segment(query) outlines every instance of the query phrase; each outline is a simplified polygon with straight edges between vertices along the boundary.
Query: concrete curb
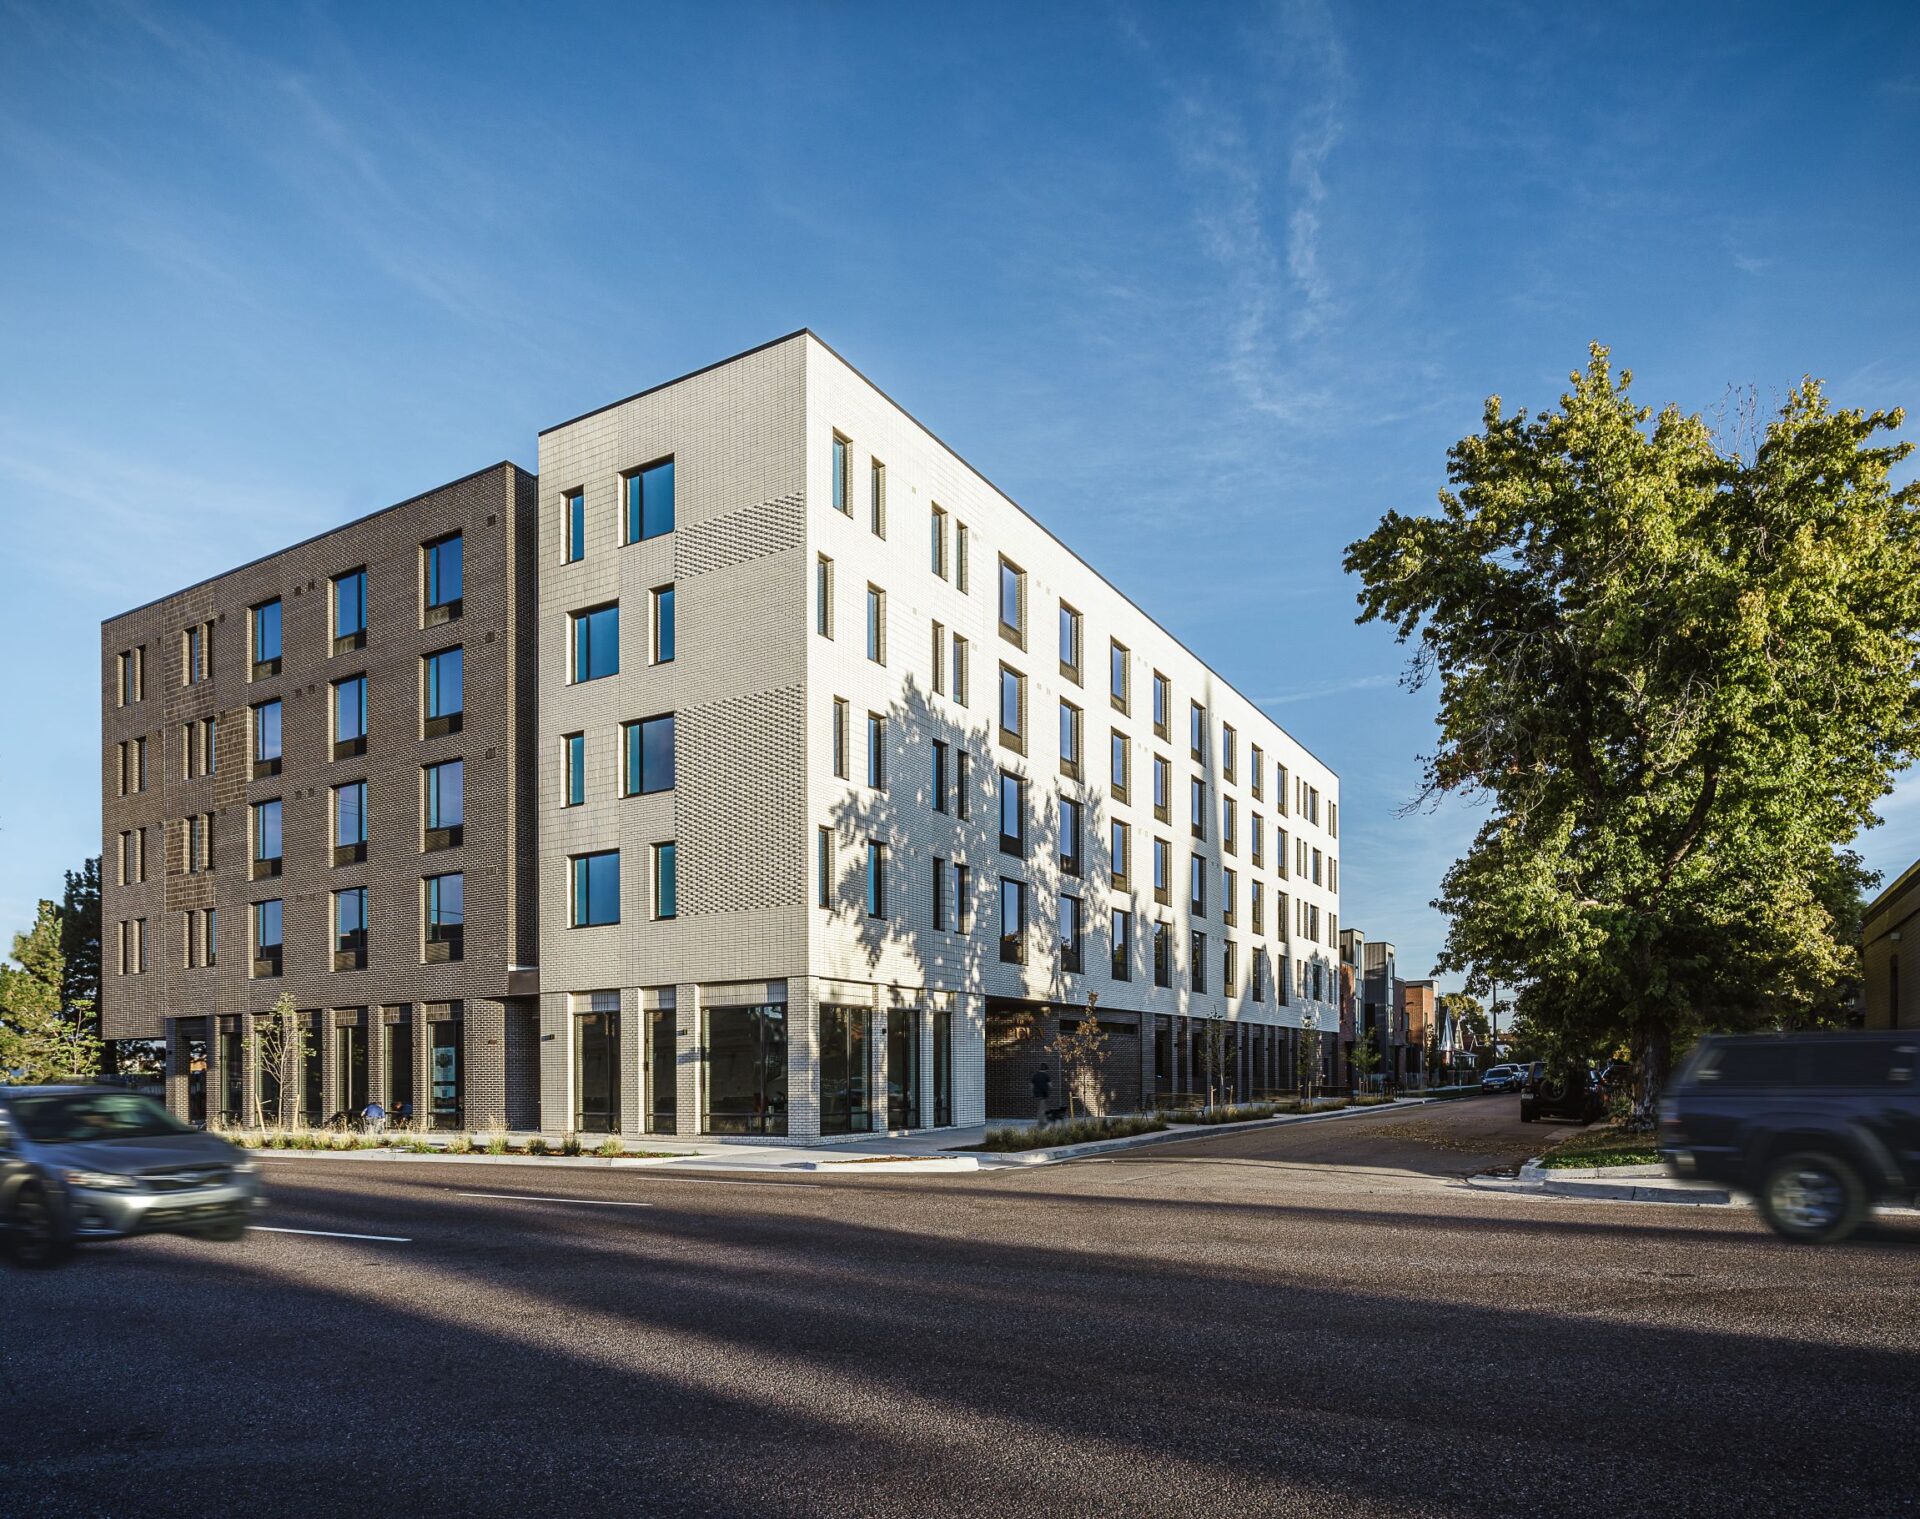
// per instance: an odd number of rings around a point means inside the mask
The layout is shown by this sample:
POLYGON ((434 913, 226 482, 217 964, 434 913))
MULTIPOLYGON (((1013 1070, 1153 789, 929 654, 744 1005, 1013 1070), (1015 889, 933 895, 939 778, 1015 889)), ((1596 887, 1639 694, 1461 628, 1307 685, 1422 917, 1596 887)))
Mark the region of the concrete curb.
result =
POLYGON ((376 1149, 341 1151, 315 1150, 249 1150, 245 1152, 251 1158, 263 1160, 347 1161, 438 1164, 507 1164, 542 1167, 619 1169, 663 1166, 702 1158, 694 1153, 654 1156, 601 1157, 595 1156, 454 1154, 376 1149))
POLYGON ((1728 1206, 1734 1201, 1729 1190, 1667 1178, 1663 1166, 1643 1166, 1600 1168, 1544 1168, 1536 1156, 1524 1164, 1516 1178, 1484 1175, 1467 1178, 1467 1185, 1477 1190, 1519 1195, 1583 1198, 1589 1200, 1693 1206, 1728 1206))
POLYGON ((980 1152, 981 1163, 989 1168, 1051 1164, 1152 1145, 1307 1122, 1318 1122, 1426 1105, 1445 1099, 1395 1099, 1394 1103, 1345 1108, 1323 1112, 1283 1115, 1241 1122, 1210 1125, 1170 1125, 1168 1129, 1081 1144, 1025 1151, 980 1152))
POLYGON ((901 1174, 951 1173, 976 1172, 981 1168, 978 1157, 972 1155, 878 1156, 819 1161, 811 1160, 799 1162, 794 1170, 851 1174, 870 1174, 877 1177, 901 1174))

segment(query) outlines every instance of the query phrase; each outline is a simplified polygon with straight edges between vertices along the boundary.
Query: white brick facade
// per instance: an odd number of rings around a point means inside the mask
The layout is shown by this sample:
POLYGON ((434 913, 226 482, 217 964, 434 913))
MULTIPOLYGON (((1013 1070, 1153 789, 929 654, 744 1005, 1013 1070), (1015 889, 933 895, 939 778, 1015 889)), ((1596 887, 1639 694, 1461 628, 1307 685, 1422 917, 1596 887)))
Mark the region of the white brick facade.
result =
MULTIPOLYGON (((1303 1007, 1337 1028, 1337 777, 815 337, 804 332, 542 434, 539 463, 539 780, 543 1126, 571 1128, 575 1102, 574 1011, 590 992, 620 992, 622 1129, 638 1132, 650 1057, 640 1033, 641 1008, 672 1006, 678 1031, 678 1131, 697 1132, 703 1107, 702 1008, 731 1003, 786 1004, 789 1138, 816 1134, 819 1009, 833 1004, 915 1014, 921 1072, 933 1069, 933 1010, 952 1016, 952 1121, 976 1124, 984 1116, 986 1008, 999 998, 1073 1006, 1098 992, 1101 1010, 1299 1026, 1303 1007), (652 795, 621 795, 621 724, 667 712, 676 715, 675 787, 652 795), (623 475, 668 456, 674 460, 675 530, 638 543, 623 541, 623 475), (621 851, 620 922, 570 929, 570 859, 610 848, 621 851), (621 608, 619 674, 570 684, 571 614, 616 600, 621 608), (1002 961, 998 896, 1002 877, 1026 883, 1025 964, 1002 961), (1025 854, 1002 852, 997 786, 1002 769, 1026 782, 1025 854), (678 917, 654 919, 649 852, 667 840, 678 844, 678 917), (1024 572, 1024 638, 1012 641, 999 626, 1001 557, 1024 572), (651 593, 675 587, 676 657, 652 663, 651 593), (1010 748, 998 722, 1002 665, 1024 678, 1023 744, 1010 748), (1084 904, 1083 971, 1064 970, 1057 937, 1064 893, 1084 904), (1080 873, 1064 874, 1058 858, 1057 800, 1081 802, 1080 873), (966 755, 968 804, 934 805, 934 745, 947 745, 947 787, 966 755), (1110 911, 1134 913, 1129 979, 1110 974, 1110 911), (585 735, 585 796, 565 806, 563 740, 585 735), (1062 773, 1061 701, 1082 711, 1078 778, 1062 773), (885 916, 866 911, 868 843, 885 846, 885 916), (1080 614, 1078 679, 1062 667, 1059 616, 1063 601, 1080 614), (1173 935, 1171 986, 1155 986, 1151 926, 1163 920, 1173 935), (884 592, 884 663, 867 657, 868 587, 884 592), (1130 826, 1132 868, 1126 886, 1113 883, 1109 823, 1130 826), (568 495, 584 492, 585 555, 568 563, 568 495), (869 785, 869 716, 883 720, 885 786, 869 785), (970 871, 971 931, 954 929, 955 865, 970 871), (1109 696, 1110 642, 1125 646, 1126 711, 1109 696), (831 560, 831 637, 817 631, 819 565, 831 560), (819 906, 818 829, 832 837, 827 906, 819 906), (1154 840, 1169 849, 1168 901, 1155 902, 1154 840), (1205 861, 1205 913, 1189 910, 1190 860, 1205 861), (1205 933, 1206 991, 1195 991, 1190 955, 1194 931, 1205 933), (835 699, 845 703, 846 776, 835 774, 835 699), (884 464, 884 537, 873 531, 874 461, 884 464), (847 511, 835 510, 836 437, 845 441, 847 511), (1126 799, 1109 783, 1113 735, 1126 752, 1126 799), (948 927, 934 927, 935 861, 943 862, 948 927), (1152 720, 1156 674, 1171 691, 1164 734, 1152 720), (970 651, 964 705, 955 689, 954 639, 970 651), (1154 761, 1167 764, 1167 814, 1155 817, 1154 761), (1202 756, 1190 750, 1190 703, 1204 708, 1202 756), (1205 787, 1201 837, 1190 826, 1190 784, 1205 787), (935 508, 944 514, 945 574, 935 570, 935 508), (1233 923, 1225 922, 1224 870, 1235 875, 1233 923), (1236 947, 1235 986, 1221 986, 1227 944, 1236 947)), ((886 1091, 884 1020, 876 1017, 871 1091, 886 1091)))

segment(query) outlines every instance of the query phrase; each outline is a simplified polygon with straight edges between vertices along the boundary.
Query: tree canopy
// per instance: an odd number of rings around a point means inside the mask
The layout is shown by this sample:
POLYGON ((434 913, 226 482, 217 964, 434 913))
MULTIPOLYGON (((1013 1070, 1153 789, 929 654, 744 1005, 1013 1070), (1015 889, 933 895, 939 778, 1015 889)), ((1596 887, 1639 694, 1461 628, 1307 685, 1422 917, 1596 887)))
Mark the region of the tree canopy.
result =
POLYGON ((1497 396, 1487 402, 1481 431, 1453 446, 1437 516, 1388 515, 1345 558, 1362 582, 1360 622, 1382 621, 1415 646, 1407 684, 1438 680, 1438 747, 1426 761, 1421 802, 1449 793, 1484 800, 1490 812, 1467 854, 1446 874, 1437 903, 1451 921, 1441 968, 1492 977, 1518 988, 1517 1009, 1536 1028, 1594 1044, 1632 1042, 1646 1104, 1664 1078, 1672 1037, 1702 1028, 1800 1023, 1833 1013, 1855 971, 1854 921, 1864 876, 1848 843, 1920 743, 1920 487, 1891 483, 1911 445, 1887 440, 1903 413, 1835 409, 1816 380, 1803 381, 1762 429, 1740 419, 1730 440, 1670 405, 1656 415, 1630 398, 1631 377, 1598 345, 1555 411, 1506 415, 1497 396))

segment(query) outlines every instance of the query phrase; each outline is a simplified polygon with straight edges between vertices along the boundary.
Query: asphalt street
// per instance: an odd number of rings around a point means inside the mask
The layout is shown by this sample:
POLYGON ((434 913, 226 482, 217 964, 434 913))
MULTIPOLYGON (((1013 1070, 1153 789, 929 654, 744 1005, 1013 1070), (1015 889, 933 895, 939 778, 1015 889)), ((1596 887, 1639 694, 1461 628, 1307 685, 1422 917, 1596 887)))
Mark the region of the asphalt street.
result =
POLYGON ((781 1178, 293 1159, 269 1161, 270 1227, 235 1245, 156 1239, 92 1249, 58 1273, 0 1272, 0 1514, 441 1514, 984 1515, 1884 1516, 1920 1512, 1920 1223, 1884 1220, 1847 1245, 1816 1252, 1777 1242, 1749 1211, 1511 1197, 1468 1191, 1458 1178, 1539 1149, 1508 1098, 1480 1100, 1200 1139, 1066 1165, 968 1176, 781 1178))

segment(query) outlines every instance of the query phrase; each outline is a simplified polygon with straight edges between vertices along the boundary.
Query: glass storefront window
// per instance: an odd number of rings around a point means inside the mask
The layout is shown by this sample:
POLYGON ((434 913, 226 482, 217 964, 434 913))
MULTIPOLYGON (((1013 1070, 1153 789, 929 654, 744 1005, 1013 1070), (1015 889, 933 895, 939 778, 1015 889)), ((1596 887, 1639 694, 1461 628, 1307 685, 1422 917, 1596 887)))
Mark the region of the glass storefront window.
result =
POLYGON ((933 1123, 937 1128, 954 1124, 953 1100, 952 1017, 950 1011, 940 1010, 932 1013, 933 1051, 933 1123))
POLYGON ((872 1124, 868 1098, 871 1012, 866 1009, 828 1005, 821 1010, 820 1077, 820 1125, 822 1134, 846 1134, 869 1131, 872 1124))
POLYGON ((677 1132, 677 1072, 678 1040, 677 1013, 672 1009, 657 1009, 647 1012, 648 1030, 649 1094, 648 1131, 656 1134, 677 1132))
POLYGON ((400 1120, 402 1106, 411 1109, 414 1095, 414 1051, 412 1026, 407 1023, 396 1023, 388 1026, 388 1053, 386 1106, 390 1119, 400 1120))
POLYGON ((893 1129, 907 1129, 920 1127, 920 1101, 919 1017, 912 1012, 895 1009, 887 1014, 887 1030, 888 1126, 893 1129))
POLYGON ((363 1025, 339 1025, 335 1030, 336 1092, 342 1110, 350 1115, 358 1115, 368 1104, 368 1076, 366 1030, 363 1025))
POLYGON ((459 1128, 463 1112, 463 1074, 461 1054, 461 1023, 457 1021, 440 1021, 429 1024, 429 1084, 430 1112, 433 1124, 436 1128, 459 1128))
POLYGON ((706 1105, 704 1132, 719 1135, 784 1135, 788 1132, 786 1010, 782 1003, 710 1009, 705 1013, 706 1105))
POLYGON ((615 1009, 599 1009, 575 1016, 576 1086, 575 1128, 580 1132, 613 1133, 618 1131, 619 1089, 619 1015, 615 1009))

